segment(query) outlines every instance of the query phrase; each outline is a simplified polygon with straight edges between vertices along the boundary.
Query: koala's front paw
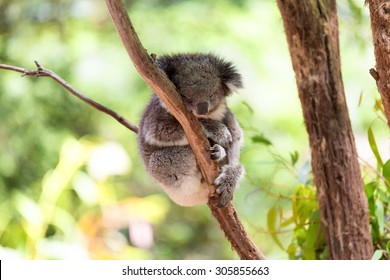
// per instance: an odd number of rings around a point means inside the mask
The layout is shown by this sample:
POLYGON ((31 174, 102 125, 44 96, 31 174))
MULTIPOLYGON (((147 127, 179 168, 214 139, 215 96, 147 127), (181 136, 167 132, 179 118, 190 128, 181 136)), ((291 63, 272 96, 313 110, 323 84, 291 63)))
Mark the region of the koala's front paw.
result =
POLYGON ((223 147, 228 147, 232 141, 232 137, 231 133, 226 126, 221 122, 207 119, 203 119, 202 123, 205 129, 207 137, 208 138, 214 143, 216 143, 222 146, 223 147))
POLYGON ((230 132, 227 128, 227 127, 223 125, 222 127, 215 131, 213 131, 210 137, 214 142, 224 147, 228 147, 232 141, 232 136, 230 132))
POLYGON ((211 153, 210 158, 213 160, 218 162, 219 161, 223 160, 226 156, 226 152, 224 148, 220 145, 218 144, 216 144, 210 148, 211 153))
POLYGON ((229 201, 233 200, 233 195, 237 184, 244 172, 244 170, 241 165, 232 166, 230 165, 225 165, 222 169, 221 173, 216 179, 213 184, 217 187, 216 192, 219 196, 218 207, 223 207, 227 205, 229 201))

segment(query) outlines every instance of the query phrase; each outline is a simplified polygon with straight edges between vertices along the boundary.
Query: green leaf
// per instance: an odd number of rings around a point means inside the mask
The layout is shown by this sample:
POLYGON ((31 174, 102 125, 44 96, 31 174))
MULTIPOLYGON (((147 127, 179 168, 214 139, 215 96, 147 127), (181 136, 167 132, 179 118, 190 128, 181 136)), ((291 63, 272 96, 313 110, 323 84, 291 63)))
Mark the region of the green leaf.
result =
POLYGON ((383 166, 383 171, 382 171, 383 176, 386 180, 386 185, 390 187, 390 158, 383 166))
POLYGON ((263 135, 255 135, 257 136, 253 136, 251 139, 254 143, 258 143, 263 144, 267 146, 271 146, 272 144, 273 143, 269 140, 263 135))
POLYGON ((294 243, 293 241, 288 247, 287 250, 288 256, 289 254, 289 259, 293 259, 294 260, 296 259, 297 251, 298 248, 297 247, 294 243))
POLYGON ((293 222, 294 224, 295 218, 294 216, 293 216, 289 218, 284 221, 280 224, 280 227, 286 227, 292 224, 293 222))
POLYGON ((268 229, 271 235, 271 236, 277 245, 283 250, 285 250, 276 233, 276 222, 278 211, 277 211, 275 206, 271 208, 270 208, 267 214, 267 223, 268 229))
POLYGON ((385 249, 387 253, 387 255, 390 255, 390 241, 388 241, 386 246, 385 249))
POLYGON ((377 185, 377 183, 375 182, 371 182, 369 183, 364 186, 365 188, 365 192, 368 200, 369 200, 373 197, 375 189, 376 189, 377 185))
POLYGON ((377 99, 375 99, 374 111, 379 111, 383 113, 384 113, 384 108, 382 102, 383 101, 379 98, 377 99))
POLYGON ((378 222, 378 227, 380 235, 381 234, 383 234, 384 230, 384 224, 385 216, 383 204, 378 200, 376 202, 376 206, 375 215, 378 222))
POLYGON ((383 255, 383 251, 381 250, 376 250, 373 255, 372 258, 372 260, 379 260, 381 259, 383 255))
POLYGON ((313 212, 310 219, 310 223, 308 228, 306 232, 306 236, 305 245, 303 251, 303 255, 304 259, 309 260, 317 259, 316 258, 316 245, 319 234, 320 224, 320 211, 318 210, 314 212, 313 212))
POLYGON ((299 158, 299 154, 298 151, 293 151, 295 152, 290 153, 291 158, 291 162, 293 166, 296 164, 299 158))
POLYGON ((320 254, 319 255, 319 259, 322 260, 328 260, 330 259, 329 255, 329 251, 328 247, 325 247, 324 251, 320 254))
POLYGON ((368 129, 368 138, 371 149, 375 156, 379 167, 381 167, 383 166, 383 162, 379 153, 375 138, 373 133, 372 130, 371 125, 368 129))
POLYGON ((373 242, 379 242, 379 241, 381 237, 379 230, 379 225, 377 220, 375 219, 371 221, 371 234, 373 242))
MULTIPOLYGON (((390 198, 389 193, 385 191, 380 188, 378 188, 377 191, 379 198, 384 204, 390 204, 390 198)), ((390 185, 389 186, 390 188, 390 185)))
POLYGON ((306 229, 302 226, 298 225, 294 230, 294 236, 297 242, 300 247, 304 246, 306 239, 306 229))
POLYGON ((297 197, 293 201, 293 214, 297 220, 296 224, 306 224, 308 220, 314 211, 318 210, 319 206, 316 197, 316 192, 315 188, 307 185, 298 185, 295 190, 293 194, 297 197))

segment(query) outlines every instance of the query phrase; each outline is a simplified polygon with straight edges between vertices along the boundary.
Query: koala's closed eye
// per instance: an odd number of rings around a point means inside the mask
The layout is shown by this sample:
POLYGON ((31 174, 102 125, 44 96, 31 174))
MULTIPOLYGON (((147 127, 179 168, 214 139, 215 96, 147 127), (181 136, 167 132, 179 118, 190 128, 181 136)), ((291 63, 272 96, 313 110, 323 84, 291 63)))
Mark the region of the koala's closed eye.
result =
POLYGON ((191 103, 192 101, 192 99, 184 95, 181 95, 182 99, 184 99, 186 101, 191 103))

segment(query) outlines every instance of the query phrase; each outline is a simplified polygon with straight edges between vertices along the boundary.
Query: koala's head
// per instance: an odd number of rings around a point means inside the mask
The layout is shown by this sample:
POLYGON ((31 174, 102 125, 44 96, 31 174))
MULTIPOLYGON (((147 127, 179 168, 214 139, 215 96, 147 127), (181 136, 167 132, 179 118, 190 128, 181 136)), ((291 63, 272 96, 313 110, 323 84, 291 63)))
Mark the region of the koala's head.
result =
POLYGON ((184 104, 188 110, 192 112, 195 116, 207 118, 216 115, 224 114, 226 109, 225 98, 233 91, 242 87, 241 75, 236 70, 232 64, 221 59, 211 54, 179 54, 171 56, 162 56, 156 62, 158 67, 163 70, 171 81, 173 82, 182 98, 184 104))

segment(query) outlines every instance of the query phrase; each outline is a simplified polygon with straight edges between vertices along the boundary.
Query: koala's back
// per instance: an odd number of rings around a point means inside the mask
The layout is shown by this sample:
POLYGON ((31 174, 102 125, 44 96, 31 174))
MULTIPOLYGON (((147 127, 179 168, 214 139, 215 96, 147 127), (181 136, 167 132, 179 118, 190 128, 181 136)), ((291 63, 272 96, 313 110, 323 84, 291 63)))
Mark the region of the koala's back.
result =
POLYGON ((170 135, 175 134, 179 134, 185 137, 178 122, 166 109, 162 107, 159 99, 154 93, 142 115, 139 127, 138 140, 138 146, 143 163, 148 163, 150 154, 163 147, 169 146, 170 135))

